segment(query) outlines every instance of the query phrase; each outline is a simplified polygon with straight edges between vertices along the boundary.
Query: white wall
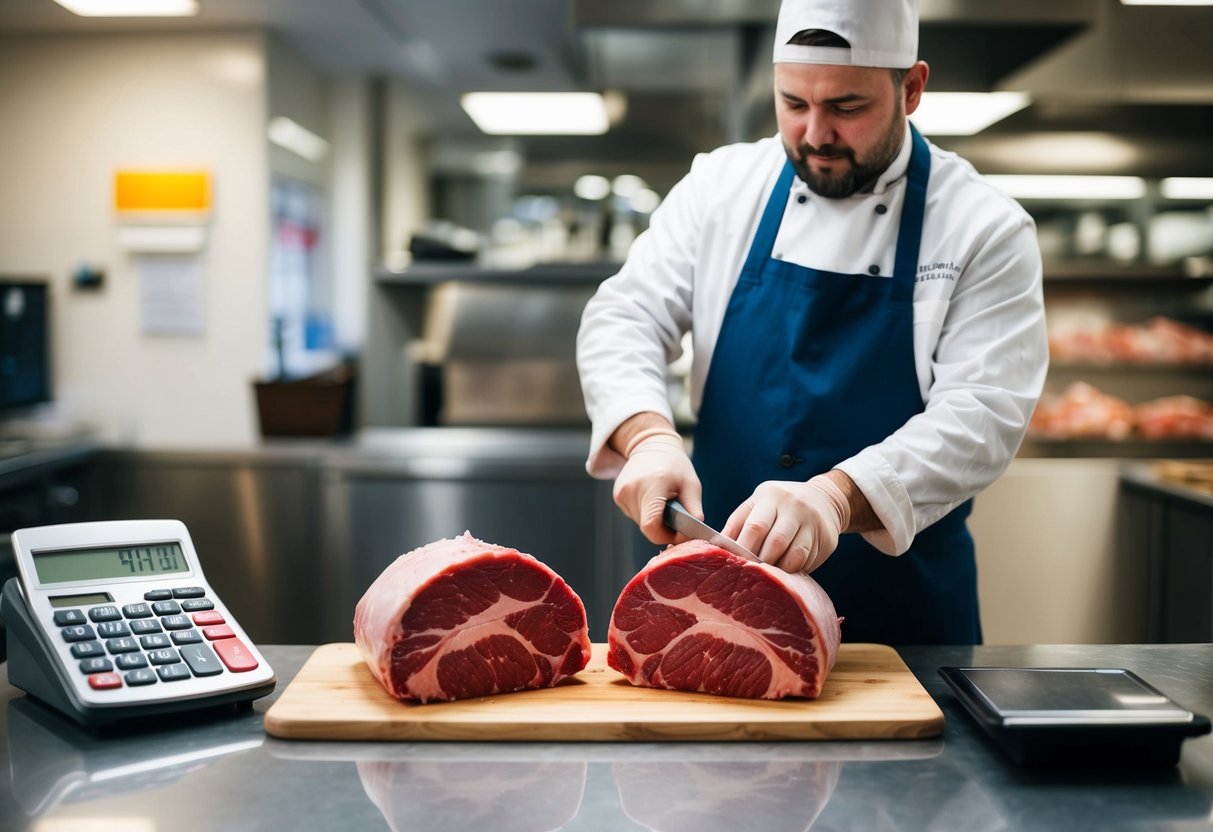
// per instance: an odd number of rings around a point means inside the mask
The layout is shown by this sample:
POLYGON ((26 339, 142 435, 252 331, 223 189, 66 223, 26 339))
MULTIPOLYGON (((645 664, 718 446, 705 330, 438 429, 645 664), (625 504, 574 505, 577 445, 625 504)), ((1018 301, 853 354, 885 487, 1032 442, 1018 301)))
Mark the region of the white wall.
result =
POLYGON ((1117 516, 1121 459, 1015 459, 1007 472, 976 499, 970 525, 976 544, 981 612, 986 644, 1122 643, 1143 641, 1144 633, 1146 564, 1119 544, 1117 516))
POLYGON ((395 254, 405 249, 411 236, 429 220, 431 208, 427 192, 426 157, 424 136, 430 127, 424 105, 408 88, 398 82, 389 83, 385 97, 384 180, 384 200, 381 232, 383 251, 390 263, 395 254))
POLYGON ((348 352, 359 348, 365 343, 369 276, 375 259, 372 255, 372 223, 375 217, 369 171, 371 128, 371 103, 367 84, 363 79, 343 78, 334 81, 332 103, 333 159, 331 177, 331 264, 336 292, 334 313, 338 346, 348 352))
POLYGON ((0 271, 47 275, 53 283, 54 369, 59 414, 93 423, 104 440, 141 445, 230 445, 252 441, 257 430, 250 381, 259 372, 267 336, 265 287, 268 231, 265 40, 259 32, 143 36, 23 37, 0 39, 0 271), (205 254, 205 334, 200 336, 144 336, 139 331, 139 287, 130 256, 117 247, 111 180, 117 168, 162 167, 207 168, 213 181, 213 211, 205 254), (94 292, 72 291, 69 276, 81 261, 105 268, 105 288, 94 292))

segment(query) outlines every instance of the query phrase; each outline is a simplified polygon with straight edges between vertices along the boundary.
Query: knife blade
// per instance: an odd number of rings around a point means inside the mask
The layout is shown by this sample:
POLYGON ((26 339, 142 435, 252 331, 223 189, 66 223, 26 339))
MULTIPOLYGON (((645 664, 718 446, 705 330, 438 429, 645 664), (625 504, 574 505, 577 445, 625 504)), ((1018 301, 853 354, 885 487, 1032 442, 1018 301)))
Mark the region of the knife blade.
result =
POLYGON ((668 500, 663 513, 663 522, 670 529, 679 532, 689 538, 703 540, 739 556, 761 563, 761 559, 755 554, 732 539, 725 536, 689 513, 685 507, 677 500, 668 500))

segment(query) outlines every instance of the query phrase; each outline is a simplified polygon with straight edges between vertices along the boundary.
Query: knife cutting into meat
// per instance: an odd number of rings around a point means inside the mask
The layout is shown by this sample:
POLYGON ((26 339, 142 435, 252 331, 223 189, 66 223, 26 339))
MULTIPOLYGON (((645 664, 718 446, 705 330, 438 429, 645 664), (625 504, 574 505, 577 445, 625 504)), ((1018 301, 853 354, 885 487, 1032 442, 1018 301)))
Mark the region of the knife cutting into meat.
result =
MULTIPOLYGON (((705 523, 695 518, 678 500, 668 500, 663 513, 663 521, 667 528, 680 533, 689 538, 703 540, 744 558, 760 563, 764 563, 757 555, 734 540, 725 536, 705 523)), ((801 574, 810 575, 809 570, 801 570, 801 574)))
POLYGON ((669 528, 684 535, 688 538, 703 540, 744 558, 762 563, 758 556, 732 539, 723 535, 708 525, 696 518, 677 500, 668 500, 663 515, 663 522, 669 528))

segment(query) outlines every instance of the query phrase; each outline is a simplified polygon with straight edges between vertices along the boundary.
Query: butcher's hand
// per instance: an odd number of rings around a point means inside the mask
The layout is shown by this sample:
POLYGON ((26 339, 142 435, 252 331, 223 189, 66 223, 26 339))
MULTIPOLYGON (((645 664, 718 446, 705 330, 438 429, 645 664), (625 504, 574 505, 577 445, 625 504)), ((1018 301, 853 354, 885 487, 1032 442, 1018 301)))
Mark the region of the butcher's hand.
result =
POLYGON ((766 563, 775 565, 788 572, 811 571, 821 566, 836 549, 840 534, 848 528, 851 520, 851 507, 845 494, 827 475, 818 475, 806 482, 769 481, 760 484, 750 497, 733 512, 722 531, 756 554, 766 563))
POLYGON ((634 521, 648 540, 657 544, 675 543, 676 535, 663 524, 664 507, 669 499, 677 499, 695 516, 702 517, 702 486, 685 450, 682 439, 672 428, 666 429, 654 428, 642 431, 629 443, 625 453, 626 461, 614 484, 613 493, 614 501, 627 516, 634 521))

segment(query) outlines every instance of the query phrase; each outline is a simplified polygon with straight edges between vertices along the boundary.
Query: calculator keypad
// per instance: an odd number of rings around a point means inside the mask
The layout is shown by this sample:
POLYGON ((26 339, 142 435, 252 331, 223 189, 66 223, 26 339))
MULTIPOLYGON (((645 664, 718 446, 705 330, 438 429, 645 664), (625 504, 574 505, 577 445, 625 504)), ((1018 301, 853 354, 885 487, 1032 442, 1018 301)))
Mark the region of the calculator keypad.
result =
POLYGON ((146 657, 143 653, 136 652, 120 654, 115 657, 115 663, 118 668, 124 670, 131 670, 141 668, 148 666, 148 661, 146 657))
POLYGON ((97 633, 100 638, 114 638, 126 636, 130 636, 131 632, 126 623, 122 621, 107 621, 98 624, 96 628, 97 633))
POLYGON ((146 668, 132 670, 124 674, 123 678, 128 686, 135 686, 151 684, 157 681, 157 674, 153 670, 146 668))
POLYGON ((74 643, 71 648, 71 653, 74 658, 81 659, 100 656, 105 656, 105 651, 104 647, 99 641, 93 640, 74 643))
POLYGON ((157 619, 134 619, 129 622, 130 632, 135 635, 145 635, 155 633, 159 633, 164 630, 157 619))
POLYGON ((173 682, 192 678, 251 671, 259 666, 248 647, 237 637, 201 587, 180 587, 170 590, 155 590, 144 593, 145 602, 117 605, 102 605, 83 610, 75 609, 55 610, 53 619, 64 641, 71 643, 71 653, 93 689, 99 690, 173 682))
POLYGON ((88 625, 72 625, 61 628, 61 634, 68 643, 75 642, 90 641, 96 638, 96 633, 92 626, 88 625))
POLYGON ((80 609, 64 609, 62 610, 56 610, 53 615, 53 619, 55 624, 61 627, 72 625, 83 625, 88 621, 80 609))
POLYGON ((106 689, 119 688, 122 686, 122 679, 117 673, 111 672, 104 672, 100 673, 95 673, 88 676, 88 681, 91 687, 98 690, 106 689))

